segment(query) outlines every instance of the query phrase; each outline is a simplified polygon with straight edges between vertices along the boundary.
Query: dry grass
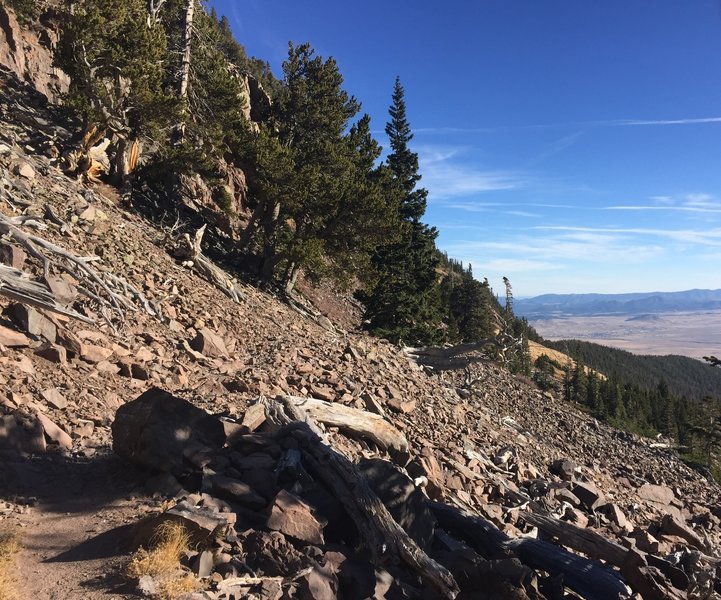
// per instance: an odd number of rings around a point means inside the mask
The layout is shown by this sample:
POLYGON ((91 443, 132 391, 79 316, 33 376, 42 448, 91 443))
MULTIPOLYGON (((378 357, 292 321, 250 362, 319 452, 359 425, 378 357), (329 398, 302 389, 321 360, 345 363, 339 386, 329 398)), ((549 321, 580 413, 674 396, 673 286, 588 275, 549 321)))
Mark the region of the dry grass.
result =
POLYGON ((16 556, 20 548, 19 536, 13 532, 0 532, 0 597, 4 600, 19 600, 20 596, 18 595, 14 573, 15 562, 16 556))
POLYGON ((126 574, 137 581, 144 576, 150 576, 156 584, 156 592, 155 597, 161 600, 173 600, 198 589, 199 583, 193 575, 184 570, 180 563, 181 556, 188 551, 189 538, 183 526, 177 523, 165 522, 156 531, 153 537, 150 551, 142 548, 133 554, 126 570, 126 574))

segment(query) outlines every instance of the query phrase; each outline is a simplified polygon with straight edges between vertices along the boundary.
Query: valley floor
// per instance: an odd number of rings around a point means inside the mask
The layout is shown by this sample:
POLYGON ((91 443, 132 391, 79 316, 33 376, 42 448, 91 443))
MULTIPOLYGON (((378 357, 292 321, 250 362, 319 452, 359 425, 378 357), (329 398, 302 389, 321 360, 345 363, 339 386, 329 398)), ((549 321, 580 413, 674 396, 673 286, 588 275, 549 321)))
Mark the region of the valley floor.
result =
POLYGON ((573 316, 529 321, 543 338, 550 340, 575 339, 592 342, 625 350, 638 354, 662 355, 675 354, 700 359, 704 356, 717 355, 721 350, 719 335, 721 331, 721 310, 712 311, 679 313, 668 313, 633 316, 573 316))

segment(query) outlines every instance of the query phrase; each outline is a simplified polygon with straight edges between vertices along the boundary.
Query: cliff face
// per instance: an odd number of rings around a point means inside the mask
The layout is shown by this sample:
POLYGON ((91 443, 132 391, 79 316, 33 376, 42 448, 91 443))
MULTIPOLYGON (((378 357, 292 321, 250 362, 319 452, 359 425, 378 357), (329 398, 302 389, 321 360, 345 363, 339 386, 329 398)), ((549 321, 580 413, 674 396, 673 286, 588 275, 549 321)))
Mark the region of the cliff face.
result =
POLYGON ((60 15, 55 9, 48 8, 42 12, 37 22, 27 26, 22 26, 13 10, 4 4, 0 4, 0 65, 12 72, 20 79, 30 84, 51 102, 59 102, 63 93, 67 91, 70 80, 63 71, 53 66, 53 50, 59 38, 60 15))

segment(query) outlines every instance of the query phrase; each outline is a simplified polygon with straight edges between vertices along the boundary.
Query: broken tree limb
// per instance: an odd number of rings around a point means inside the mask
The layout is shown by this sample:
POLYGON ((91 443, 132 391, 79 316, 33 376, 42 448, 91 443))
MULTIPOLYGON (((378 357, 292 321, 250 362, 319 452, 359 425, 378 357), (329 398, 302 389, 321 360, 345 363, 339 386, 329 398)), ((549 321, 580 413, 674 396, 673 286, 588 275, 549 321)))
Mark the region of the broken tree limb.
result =
POLYGON ((377 495, 373 492, 365 478, 348 458, 325 442, 322 434, 306 414, 291 402, 283 402, 282 397, 277 400, 261 399, 265 406, 269 421, 286 426, 283 430, 283 436, 294 430, 301 432, 305 439, 303 450, 303 461, 311 475, 324 483, 335 495, 355 524, 364 544, 377 564, 388 562, 403 562, 437 592, 439 598, 455 599, 459 592, 458 584, 445 568, 434 561, 422 550, 394 520, 377 495))
POLYGON ((190 267, 232 299, 235 303, 240 303, 241 299, 246 299, 245 295, 233 282, 224 271, 211 262, 201 251, 201 242, 207 226, 203 225, 195 234, 191 240, 189 233, 184 234, 183 239, 183 244, 180 250, 186 259, 183 265, 190 267))
POLYGON ((531 538, 511 538, 496 528, 493 524, 470 512, 435 502, 428 502, 441 527, 469 544, 485 558, 502 558, 512 556, 519 558, 523 564, 535 569, 541 569, 553 575, 563 575, 565 585, 588 600, 624 599, 629 597, 628 589, 616 572, 600 563, 574 554, 551 543, 531 538))
POLYGON ((58 303, 49 287, 44 283, 30 279, 24 272, 0 263, 0 294, 13 300, 45 310, 77 319, 90 324, 94 323, 92 320, 73 310, 65 307, 58 303))
POLYGON ((332 427, 337 427, 341 430, 363 438, 369 439, 381 448, 404 452, 408 450, 408 442, 404 435, 379 415, 362 410, 349 407, 341 404, 333 403, 311 398, 292 396, 283 396, 283 403, 291 404, 306 417, 332 427))
MULTIPOLYGON (((16 219, 0 213, 0 235, 7 236, 27 251, 29 255, 42 263, 44 276, 49 277, 51 265, 59 270, 67 272, 77 279, 85 282, 87 286, 95 289, 89 290, 79 285, 78 289, 87 296, 103 305, 107 304, 122 317, 125 310, 137 310, 128 298, 113 291, 110 286, 89 264, 99 260, 97 256, 79 256, 41 237, 26 233, 17 226, 16 219)), ((120 282, 120 277, 115 279, 120 282)))

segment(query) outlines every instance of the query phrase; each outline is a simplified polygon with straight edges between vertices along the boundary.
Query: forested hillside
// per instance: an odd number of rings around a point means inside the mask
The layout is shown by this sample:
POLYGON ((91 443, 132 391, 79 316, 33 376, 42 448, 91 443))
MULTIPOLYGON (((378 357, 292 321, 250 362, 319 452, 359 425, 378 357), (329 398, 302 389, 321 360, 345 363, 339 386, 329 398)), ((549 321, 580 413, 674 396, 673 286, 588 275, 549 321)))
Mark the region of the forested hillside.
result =
POLYGON ((574 340, 560 340, 556 341, 544 341, 545 345, 563 352, 593 369, 610 376, 614 374, 625 382, 631 382, 646 390, 654 390, 663 381, 670 393, 679 397, 684 396, 692 400, 700 400, 706 396, 721 397, 721 370, 710 368, 708 364, 692 358, 676 355, 658 356, 633 354, 629 352, 589 342, 574 340))
MULTIPOLYGON (((318 56, 310 45, 289 43, 287 58, 277 78, 263 60, 249 57, 233 36, 227 19, 207 10, 195 0, 170 0, 148 4, 141 0, 82 0, 75 2, 59 41, 55 62, 72 77, 65 107, 79 119, 75 125, 76 148, 66 154, 66 171, 90 181, 104 180, 118 186, 126 199, 158 224, 174 223, 173 236, 191 235, 205 223, 210 254, 242 278, 262 284, 289 298, 299 276, 312 283, 324 281, 355 293, 364 304, 364 324, 371 333, 407 345, 471 341, 501 332, 515 336, 528 327, 514 318, 510 304, 501 311, 488 283, 475 280, 470 267, 442 256, 435 244, 438 231, 424 223, 428 192, 422 187, 402 81, 377 83, 388 86, 390 105, 385 129, 391 150, 380 162, 382 148, 373 135, 369 116, 361 114, 361 102, 346 90, 335 59, 318 56)), ((509 361, 518 370, 529 372, 528 360, 518 356, 509 361)), ((524 352, 520 343, 513 352, 524 352)))

